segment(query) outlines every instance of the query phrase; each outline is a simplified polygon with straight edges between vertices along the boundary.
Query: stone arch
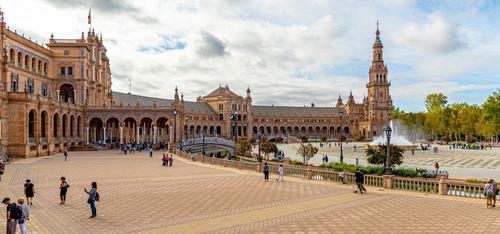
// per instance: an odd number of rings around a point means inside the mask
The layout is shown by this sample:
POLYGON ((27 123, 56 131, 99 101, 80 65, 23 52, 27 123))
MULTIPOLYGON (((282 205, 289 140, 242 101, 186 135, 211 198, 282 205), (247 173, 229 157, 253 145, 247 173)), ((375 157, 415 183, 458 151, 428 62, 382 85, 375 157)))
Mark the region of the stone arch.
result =
POLYGON ((308 127, 308 135, 310 135, 314 134, 314 128, 312 127, 308 127))
POLYGON ((37 114, 35 110, 33 109, 32 108, 29 112, 27 117, 28 121, 28 135, 30 144, 34 144, 37 136, 37 128, 36 130, 37 122, 37 114))
POLYGON ((216 132, 217 136, 221 136, 222 132, 221 134, 221 126, 217 126, 216 128, 216 132))
POLYGON ((170 138, 169 119, 165 117, 161 117, 156 120, 156 124, 158 133, 158 142, 162 144, 169 142, 170 138))
POLYGON ((258 129, 255 125, 254 127, 253 125, 252 130, 253 135, 257 135, 258 133, 258 129))
POLYGON ((78 116, 77 119, 77 137, 80 138, 81 136, 82 125, 82 121, 81 116, 78 116))
POLYGON ((140 137, 139 142, 144 143, 153 143, 153 126, 154 122, 153 122, 152 118, 148 117, 142 117, 140 121, 139 128, 140 126, 139 133, 140 137))
POLYGON ((53 118, 53 138, 57 139, 59 136, 60 121, 60 117, 58 113, 54 113, 53 118))
POLYGON ((106 121, 106 125, 105 123, 106 129, 106 142, 109 143, 117 143, 119 142, 120 130, 120 120, 116 117, 109 117, 106 121))
POLYGON ((293 134, 295 135, 299 135, 299 127, 295 126, 297 127, 294 127, 293 134))
POLYGON ((45 110, 41 112, 40 119, 40 137, 43 138, 47 138, 47 130, 49 127, 48 115, 46 111, 45 110))
POLYGON ((40 60, 38 60, 37 67, 37 72, 40 73, 42 69, 41 66, 42 68, 42 61, 40 60))
POLYGON ((70 134, 69 133, 70 137, 74 137, 75 136, 74 132, 75 134, 75 119, 74 115, 71 115, 70 118, 69 126, 70 134))
POLYGON ((327 136, 328 134, 328 128, 327 127, 323 127, 322 130, 321 134, 324 136, 327 136))
POLYGON ((345 134, 349 134, 349 129, 350 131, 349 127, 345 126, 347 127, 344 127, 344 132, 345 134))
POLYGON ((73 85, 68 83, 67 83, 60 85, 60 91, 59 96, 60 94, 60 100, 64 102, 75 103, 75 90, 73 85))
POLYGON ((208 127, 207 126, 203 126, 203 130, 202 130, 204 135, 207 135, 208 133, 208 127))
POLYGON ((63 138, 67 137, 67 125, 68 123, 67 114, 63 114, 62 117, 62 136, 63 138))
POLYGON ((91 119, 89 123, 89 132, 90 136, 89 138, 94 144, 98 144, 99 142, 103 143, 103 128, 104 124, 102 119, 98 117, 95 117, 91 119))
POLYGON ((334 135, 335 133, 335 127, 330 127, 329 130, 329 135, 334 135))
POLYGON ((209 130, 209 134, 210 136, 214 136, 215 134, 215 130, 214 126, 210 126, 209 130))
POLYGON ((48 74, 48 63, 46 62, 44 62, 43 67, 43 74, 46 75, 48 74))
POLYGON ((36 71, 36 59, 33 57, 31 60, 31 71, 34 72, 36 71))
POLYGON ((307 132, 307 130, 305 126, 304 126, 300 128, 302 129, 301 130, 300 134, 305 135, 307 132))
POLYGON ((189 129, 189 137, 193 137, 194 134, 195 136, 195 126, 193 125, 191 125, 189 129))
POLYGON ((202 126, 198 125, 197 124, 196 129, 195 135, 198 136, 201 134, 201 127, 202 126))

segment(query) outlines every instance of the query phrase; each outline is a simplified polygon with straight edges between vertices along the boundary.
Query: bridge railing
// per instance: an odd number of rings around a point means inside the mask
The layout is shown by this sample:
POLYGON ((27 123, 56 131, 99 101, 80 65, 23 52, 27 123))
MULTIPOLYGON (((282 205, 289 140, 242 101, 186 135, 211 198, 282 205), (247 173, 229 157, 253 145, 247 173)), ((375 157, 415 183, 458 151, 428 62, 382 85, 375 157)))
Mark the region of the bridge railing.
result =
MULTIPOLYGON (((467 183, 463 181, 458 181, 448 180, 446 176, 439 179, 411 178, 391 176, 364 175, 364 184, 367 186, 378 187, 386 189, 399 190, 414 192, 452 196, 456 196, 474 198, 484 198, 484 185, 467 183)), ((337 171, 313 168, 305 166, 293 166, 283 164, 285 176, 294 177, 311 180, 333 182, 347 184, 355 184, 355 178, 354 173, 344 173, 343 175, 337 171)), ((229 160, 188 153, 175 149, 175 153, 180 156, 187 159, 205 163, 251 171, 262 172, 262 164, 257 162, 229 160)), ((270 163, 268 165, 271 174, 278 174, 279 165, 270 163)))
POLYGON ((214 144, 223 145, 231 147, 234 147, 235 143, 233 141, 222 138, 214 137, 205 137, 204 139, 202 138, 198 138, 190 139, 182 141, 182 145, 185 146, 205 144, 214 144))

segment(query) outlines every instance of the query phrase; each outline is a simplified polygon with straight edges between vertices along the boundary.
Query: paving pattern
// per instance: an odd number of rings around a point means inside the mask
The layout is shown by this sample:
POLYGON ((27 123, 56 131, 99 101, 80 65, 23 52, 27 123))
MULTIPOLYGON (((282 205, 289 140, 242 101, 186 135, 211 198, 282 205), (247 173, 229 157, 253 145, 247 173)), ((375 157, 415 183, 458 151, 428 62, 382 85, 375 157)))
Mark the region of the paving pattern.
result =
MULTIPOLYGON (((70 159, 65 163, 60 155, 19 161, 8 165, 0 185, 1 196, 19 197, 22 193, 25 179, 31 179, 35 185, 36 192, 31 209, 32 218, 27 222, 30 233, 240 233, 350 233, 470 232, 483 232, 500 229, 500 209, 486 209, 483 201, 479 200, 387 191, 372 188, 367 195, 353 194, 350 186, 287 178, 285 183, 270 182, 265 184, 259 174, 176 159, 172 168, 162 167, 158 152, 152 159, 141 153, 130 155, 121 155, 113 151, 95 152, 70 152, 70 159), (90 213, 83 188, 89 187, 91 181, 97 181, 101 200, 97 205, 98 215, 97 219, 88 219, 90 213), (67 177, 70 186, 66 205, 58 205, 58 186, 61 175, 67 177)), ((0 231, 5 228, 5 206, 0 208, 0 231)))

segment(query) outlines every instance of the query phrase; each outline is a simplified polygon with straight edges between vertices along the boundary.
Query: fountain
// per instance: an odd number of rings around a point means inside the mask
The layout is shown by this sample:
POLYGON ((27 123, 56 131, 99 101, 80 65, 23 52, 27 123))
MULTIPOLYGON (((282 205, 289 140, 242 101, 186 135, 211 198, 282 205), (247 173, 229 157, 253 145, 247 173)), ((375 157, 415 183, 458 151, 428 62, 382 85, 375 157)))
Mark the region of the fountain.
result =
MULTIPOLYGON (((393 121, 391 120, 389 124, 392 130, 391 141, 390 143, 393 145, 399 146, 405 149, 405 150, 409 149, 413 149, 418 148, 416 147, 418 146, 411 142, 404 136, 400 133, 400 129, 401 130, 399 126, 395 126, 393 125, 393 121)), ((371 142, 366 146, 372 146, 383 145, 387 144, 387 139, 384 131, 382 131, 383 134, 374 138, 372 142, 371 142)))

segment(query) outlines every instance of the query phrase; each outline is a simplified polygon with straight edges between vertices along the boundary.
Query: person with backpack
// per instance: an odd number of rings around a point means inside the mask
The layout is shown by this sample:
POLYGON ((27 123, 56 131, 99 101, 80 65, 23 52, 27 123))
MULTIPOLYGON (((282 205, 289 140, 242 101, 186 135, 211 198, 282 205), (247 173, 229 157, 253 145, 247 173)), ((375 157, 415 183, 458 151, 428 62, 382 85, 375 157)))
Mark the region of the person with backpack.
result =
POLYGON ((263 170, 265 182, 269 182, 269 167, 266 161, 263 166, 263 170))
POLYGON ((95 202, 98 201, 99 201, 99 195, 97 191, 97 184, 96 182, 92 182, 91 185, 91 189, 89 192, 85 187, 84 189, 84 193, 85 191, 88 195, 88 199, 87 202, 90 206, 91 212, 91 216, 88 218, 94 218, 97 216, 96 213, 96 206, 95 202))
POLYGON ((22 215, 21 219, 19 219, 18 223, 19 223, 21 234, 27 234, 26 225, 26 221, 29 220, 29 215, 30 213, 28 205, 26 204, 24 198, 20 197, 18 200, 18 207, 19 205, 22 211, 22 215))
POLYGON ((69 187, 70 187, 68 183, 67 184, 66 179, 65 177, 61 177, 60 190, 60 198, 61 202, 59 204, 63 205, 64 204, 65 204, 66 199, 66 195, 69 187))
POLYGON ((357 187, 357 189, 353 192, 356 193, 357 193, 359 190, 362 195, 364 191, 366 194, 366 190, 363 184, 364 184, 364 176, 362 172, 361 172, 359 168, 357 168, 355 174, 355 180, 357 187))
POLYGON ((32 205, 32 200, 34 196, 35 190, 34 191, 34 186, 30 179, 27 179, 25 184, 24 185, 24 191, 26 198, 26 204, 32 205))
POLYGON ((15 203, 11 201, 10 197, 5 197, 2 202, 3 204, 7 205, 6 220, 7 220, 6 231, 7 234, 16 234, 16 231, 18 222, 22 217, 23 211, 22 213, 22 208, 15 203))

